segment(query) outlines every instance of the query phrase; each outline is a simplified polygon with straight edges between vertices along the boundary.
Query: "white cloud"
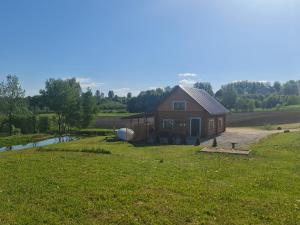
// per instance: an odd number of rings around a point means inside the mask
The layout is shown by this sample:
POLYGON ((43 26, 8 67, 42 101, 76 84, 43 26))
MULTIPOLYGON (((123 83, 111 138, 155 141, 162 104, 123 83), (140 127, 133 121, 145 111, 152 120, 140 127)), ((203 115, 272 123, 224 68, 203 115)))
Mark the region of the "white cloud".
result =
POLYGON ((180 85, 187 86, 193 86, 197 81, 196 80, 188 79, 182 79, 184 80, 180 80, 179 83, 180 85))
POLYGON ((262 80, 257 81, 253 80, 254 81, 250 80, 235 80, 231 82, 233 83, 237 83, 246 81, 249 82, 256 82, 268 84, 274 83, 272 81, 262 80))
POLYGON ((199 76, 195 73, 179 73, 178 76, 181 77, 196 77, 199 76))
POLYGON ((118 88, 120 89, 115 89, 113 90, 115 95, 122 96, 126 96, 129 92, 132 93, 132 96, 137 96, 140 92, 140 90, 134 90, 130 88, 118 88))
POLYGON ((162 89, 164 89, 164 87, 151 86, 147 88, 149 89, 147 90, 155 90, 159 88, 162 89))
POLYGON ((75 78, 77 82, 79 82, 82 88, 94 88, 104 85, 104 83, 98 82, 93 81, 91 78, 85 77, 79 77, 75 78))

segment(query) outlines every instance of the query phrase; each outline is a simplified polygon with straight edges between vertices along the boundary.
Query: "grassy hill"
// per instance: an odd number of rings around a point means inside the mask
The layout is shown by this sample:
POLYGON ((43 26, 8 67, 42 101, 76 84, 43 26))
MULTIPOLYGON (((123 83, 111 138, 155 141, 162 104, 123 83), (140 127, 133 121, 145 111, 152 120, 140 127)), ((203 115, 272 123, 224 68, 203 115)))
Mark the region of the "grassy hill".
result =
POLYGON ((252 155, 248 157, 214 154, 199 153, 200 147, 190 146, 154 146, 150 147, 136 146, 125 143, 107 141, 102 137, 88 138, 73 142, 61 144, 43 149, 0 153, 0 224, 85 224, 89 225, 98 224, 252 224, 297 224, 300 220, 300 179, 299 175, 300 167, 300 132, 276 135, 266 139, 254 146, 252 155), (111 153, 107 154, 86 153, 81 151, 92 151, 94 147, 94 152, 111 153), (97 148, 104 151, 96 151, 97 148))

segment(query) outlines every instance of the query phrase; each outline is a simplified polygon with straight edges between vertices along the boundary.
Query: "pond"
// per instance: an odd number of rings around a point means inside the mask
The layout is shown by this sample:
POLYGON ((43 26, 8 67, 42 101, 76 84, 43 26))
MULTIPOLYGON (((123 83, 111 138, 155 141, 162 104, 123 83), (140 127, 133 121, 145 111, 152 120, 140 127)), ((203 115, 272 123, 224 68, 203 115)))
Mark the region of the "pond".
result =
POLYGON ((73 140, 77 140, 80 138, 73 136, 64 136, 60 137, 57 137, 44 140, 35 142, 33 142, 25 144, 9 146, 0 148, 0 152, 14 150, 18 150, 27 149, 35 147, 41 147, 49 145, 61 143, 66 142, 75 141, 73 140))

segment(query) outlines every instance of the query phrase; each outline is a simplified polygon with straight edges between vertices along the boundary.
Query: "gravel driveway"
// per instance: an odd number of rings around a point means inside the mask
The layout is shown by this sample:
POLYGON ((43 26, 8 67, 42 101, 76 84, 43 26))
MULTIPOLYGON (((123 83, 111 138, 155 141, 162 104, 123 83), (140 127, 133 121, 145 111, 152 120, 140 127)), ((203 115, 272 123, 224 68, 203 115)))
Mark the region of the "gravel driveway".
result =
MULTIPOLYGON (((258 142, 261 139, 273 133, 277 133, 280 131, 266 131, 257 129, 245 128, 227 128, 225 133, 223 133, 219 136, 217 138, 218 147, 223 148, 231 148, 231 142, 233 142, 237 143, 236 148, 240 149, 244 149, 247 150, 251 144, 258 142)), ((208 147, 211 147, 213 142, 213 138, 209 140, 202 143, 201 144, 208 147)))

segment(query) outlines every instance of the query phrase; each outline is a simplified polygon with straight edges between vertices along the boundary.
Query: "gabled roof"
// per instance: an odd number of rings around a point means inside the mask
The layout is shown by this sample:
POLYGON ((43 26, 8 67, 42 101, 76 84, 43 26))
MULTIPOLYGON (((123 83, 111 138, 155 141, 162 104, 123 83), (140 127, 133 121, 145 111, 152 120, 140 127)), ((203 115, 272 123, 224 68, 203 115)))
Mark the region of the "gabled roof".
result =
POLYGON ((194 88, 190 87, 186 87, 179 85, 179 89, 180 88, 185 92, 200 105, 210 114, 213 115, 219 115, 229 113, 229 110, 227 109, 213 97, 204 90, 202 89, 194 88))

